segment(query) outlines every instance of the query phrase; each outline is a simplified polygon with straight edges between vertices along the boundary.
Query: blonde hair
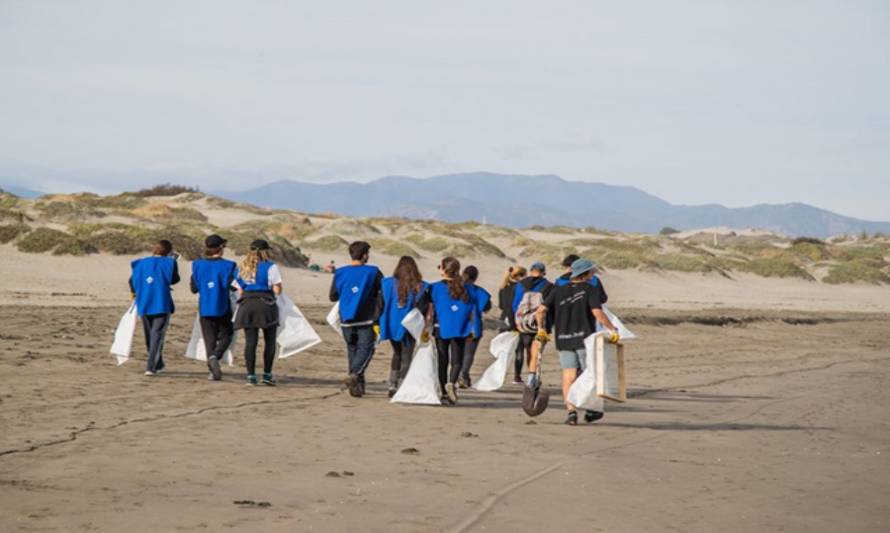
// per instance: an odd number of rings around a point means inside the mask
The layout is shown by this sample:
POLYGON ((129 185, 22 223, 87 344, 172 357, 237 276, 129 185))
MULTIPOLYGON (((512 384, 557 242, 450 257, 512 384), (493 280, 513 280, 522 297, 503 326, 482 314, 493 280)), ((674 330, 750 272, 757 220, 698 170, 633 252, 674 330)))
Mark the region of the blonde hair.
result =
POLYGON ((523 279, 527 275, 527 271, 525 267, 517 266, 513 267, 509 267, 502 281, 500 288, 502 289, 507 287, 523 279))
POLYGON ((239 276, 245 281, 251 283, 255 281, 257 266, 260 262, 268 261, 270 258, 269 250, 250 250, 241 262, 239 266, 239 276))

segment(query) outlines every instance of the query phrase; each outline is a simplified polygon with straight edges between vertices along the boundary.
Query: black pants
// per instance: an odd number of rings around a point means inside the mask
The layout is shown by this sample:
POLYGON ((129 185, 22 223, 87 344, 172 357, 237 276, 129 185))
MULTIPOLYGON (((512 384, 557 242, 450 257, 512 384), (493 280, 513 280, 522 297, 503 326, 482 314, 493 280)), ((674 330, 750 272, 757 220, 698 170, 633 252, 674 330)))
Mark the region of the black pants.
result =
POLYGON ((470 371, 474 362, 476 352, 481 340, 479 337, 469 337, 466 341, 460 375, 469 383, 469 379, 470 371))
POLYGON ((342 327, 343 335, 347 345, 348 370, 349 374, 358 376, 360 380, 364 380, 364 373, 374 354, 375 350, 376 335, 372 325, 366 325, 364 326, 346 326, 342 327))
POLYGON ((222 360, 223 356, 230 346, 233 338, 233 330, 232 315, 230 311, 227 315, 216 317, 200 317, 200 324, 208 360, 212 357, 222 360))
MULTIPOLYGON (((263 372, 266 374, 271 374, 276 350, 276 341, 277 325, 262 328, 264 340, 263 365, 263 372)), ((244 328, 245 340, 244 358, 248 374, 255 374, 256 353, 259 339, 259 328, 244 328)))
POLYGON ((398 375, 397 384, 400 384, 407 374, 412 360, 414 348, 416 343, 415 339, 409 334, 406 333, 401 341, 390 340, 393 351, 391 362, 391 375, 398 375))
POLYGON ((460 375, 467 338, 440 339, 437 336, 436 343, 438 358, 438 368, 440 385, 444 391, 445 383, 456 383, 460 375), (450 374, 449 371, 449 360, 451 365, 450 374))
POLYGON ((524 362, 528 363, 530 360, 532 344, 535 338, 535 334, 527 333, 520 333, 520 341, 517 347, 515 362, 515 376, 521 377, 524 362))
POLYGON ((142 317, 142 321, 147 353, 147 370, 154 372, 162 370, 165 366, 163 358, 163 348, 166 331, 170 321, 170 314, 162 314, 158 315, 147 315, 142 317))

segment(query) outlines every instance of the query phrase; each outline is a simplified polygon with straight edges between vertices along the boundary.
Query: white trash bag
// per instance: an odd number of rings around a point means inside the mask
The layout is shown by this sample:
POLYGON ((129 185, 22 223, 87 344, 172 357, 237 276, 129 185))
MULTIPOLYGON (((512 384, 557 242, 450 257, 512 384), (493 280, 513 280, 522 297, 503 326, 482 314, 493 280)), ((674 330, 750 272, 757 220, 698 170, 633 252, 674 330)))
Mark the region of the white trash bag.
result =
MULTIPOLYGON (((625 327, 622 321, 605 306, 601 307, 603 311, 618 331, 621 341, 637 338, 635 334, 625 327)), ((597 321, 597 332, 604 331, 606 329, 597 321)))
POLYGON ((505 383, 507 374, 515 358, 516 349, 518 345, 520 338, 517 332, 510 331, 501 333, 492 339, 489 350, 492 356, 496 358, 495 362, 488 367, 478 381, 472 386, 475 390, 488 392, 500 389, 505 383))
POLYGON ((138 318, 135 301, 120 320, 114 335, 114 339, 110 349, 110 353, 116 356, 117 365, 121 365, 129 359, 132 347, 132 343, 138 318))
POLYGON ((309 322, 292 300, 282 293, 276 298, 279 312, 279 323, 276 341, 278 345, 278 358, 285 358, 299 353, 320 343, 321 339, 309 322))
POLYGON ((403 403, 437 405, 441 405, 441 391, 438 376, 438 356, 434 345, 432 341, 419 345, 425 325, 425 319, 418 309, 414 309, 402 320, 402 324, 417 341, 417 347, 408 371, 396 393, 391 400, 392 403, 403 403))
MULTIPOLYGON (((199 361, 207 361, 207 355, 206 346, 204 341, 200 324, 200 314, 198 314, 195 320, 191 336, 184 355, 187 358, 199 361)), ((223 362, 229 366, 233 366, 234 359, 232 349, 236 340, 236 335, 233 333, 230 345, 223 356, 223 362)))
POLYGON ((342 336, 342 330, 339 311, 340 305, 337 301, 328 314, 326 318, 327 323, 340 335, 342 336))
POLYGON ((571 385, 566 401, 578 408, 599 411, 604 411, 604 400, 597 393, 597 371, 595 357, 595 347, 597 337, 606 335, 602 331, 591 335, 586 338, 584 342, 586 352, 585 357, 585 369, 571 385))

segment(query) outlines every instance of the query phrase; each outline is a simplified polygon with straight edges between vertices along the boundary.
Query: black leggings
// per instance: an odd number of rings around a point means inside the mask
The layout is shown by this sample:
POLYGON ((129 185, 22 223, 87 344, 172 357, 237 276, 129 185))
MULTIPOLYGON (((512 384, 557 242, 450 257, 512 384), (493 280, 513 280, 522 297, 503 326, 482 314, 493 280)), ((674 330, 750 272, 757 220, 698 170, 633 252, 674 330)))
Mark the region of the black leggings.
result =
POLYGON ((535 338, 535 334, 525 333, 520 333, 520 343, 517 345, 515 362, 514 364, 515 376, 522 378, 521 377, 523 367, 523 363, 528 364, 531 356, 531 346, 535 338))
POLYGON ((391 362, 391 372, 398 372, 398 381, 404 379, 410 366, 413 355, 413 351, 415 346, 415 341, 410 334, 406 333, 401 341, 390 340, 393 351, 391 362))
MULTIPOLYGON (((259 332, 259 328, 244 328, 245 340, 244 358, 248 374, 255 374, 256 353, 258 344, 259 332)), ((276 340, 277 325, 262 328, 264 340, 263 365, 265 374, 271 374, 276 350, 276 340)))
POLYGON ((446 383, 456 383, 460 376, 466 342, 466 338, 441 339, 437 337, 436 342, 438 357, 438 366, 440 386, 444 389, 446 383), (448 370, 449 359, 451 364, 450 375, 448 370))

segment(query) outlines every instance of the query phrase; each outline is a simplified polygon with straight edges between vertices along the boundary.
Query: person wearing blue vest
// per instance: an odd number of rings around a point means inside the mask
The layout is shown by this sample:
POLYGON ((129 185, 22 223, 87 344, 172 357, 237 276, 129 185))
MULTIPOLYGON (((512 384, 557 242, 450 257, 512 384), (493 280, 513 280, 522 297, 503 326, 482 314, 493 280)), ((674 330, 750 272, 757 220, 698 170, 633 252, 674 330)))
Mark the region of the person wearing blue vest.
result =
POLYGON ((471 334, 467 340, 458 383, 459 388, 465 389, 471 387, 470 371, 474 362, 475 356, 483 334, 483 315, 489 311, 492 306, 490 293, 476 284, 479 274, 477 267, 470 265, 463 270, 463 279, 472 299, 476 305, 473 311, 473 326, 471 334))
POLYGON ((231 301, 229 297, 237 268, 236 262, 222 258, 227 241, 218 235, 213 234, 205 238, 204 258, 193 261, 191 267, 190 287, 193 294, 199 294, 199 312, 201 329, 206 351, 207 363, 212 380, 220 380, 222 375, 220 361, 230 345, 233 337, 233 329, 231 301))
POLYGON ((278 308, 276 298, 282 292, 282 279, 279 269, 270 258, 270 245, 266 240, 258 239, 251 243, 248 253, 239 266, 234 283, 239 292, 238 306, 234 321, 234 330, 244 330, 245 340, 244 356, 246 367, 248 385, 257 385, 257 378, 255 368, 257 347, 259 340, 259 331, 262 330, 264 341, 262 384, 269 386, 275 386, 272 369, 276 352, 276 337, 279 320, 278 308))
MULTIPOLYGON (((540 292, 545 299, 553 288, 553 284, 546 279, 546 266, 540 262, 535 262, 528 270, 528 276, 519 282, 516 286, 512 306, 512 310, 515 316, 523 297, 526 292, 540 292)), ((522 373, 523 361, 528 366, 531 355, 531 347, 536 335, 532 333, 520 333, 519 351, 515 361, 513 384, 523 385, 522 373)))
POLYGON ((420 305, 429 286, 423 279, 415 260, 409 256, 401 256, 392 277, 383 278, 381 288, 383 307, 380 319, 380 341, 389 340, 393 350, 389 379, 389 396, 393 397, 408 372, 417 340, 402 325, 402 321, 415 307, 425 314, 427 307, 420 305))
POLYGON ((129 282, 132 297, 135 301, 137 311, 142 321, 147 353, 147 365, 146 376, 154 376, 165 368, 163 357, 163 347, 166 331, 175 308, 172 296, 172 286, 180 281, 176 257, 173 253, 172 243, 167 240, 161 240, 155 245, 151 256, 135 260, 131 263, 131 275, 129 282))
MULTIPOLYGON (((554 283, 555 288, 571 284, 572 274, 572 266, 580 257, 574 254, 569 254, 564 259, 561 264, 565 268, 565 273, 556 279, 554 283)), ((591 276, 589 283, 595 287, 601 282, 596 275, 596 269, 591 276)))
POLYGON ((381 272, 376 266, 368 265, 371 245, 363 241, 356 241, 349 245, 350 264, 335 270, 329 296, 332 302, 339 302, 340 321, 347 348, 348 376, 344 381, 352 397, 362 397, 365 393, 365 372, 374 354, 378 328, 377 324, 382 306, 381 288, 383 276, 381 272))
POLYGON ((443 400, 452 405, 457 403, 457 383, 460 376, 467 339, 472 334, 474 325, 473 319, 477 305, 470 290, 464 282, 461 274, 459 261, 452 257, 445 257, 439 267, 442 280, 431 285, 428 294, 432 304, 429 309, 427 323, 434 324, 438 361, 439 380, 444 394, 443 400))

